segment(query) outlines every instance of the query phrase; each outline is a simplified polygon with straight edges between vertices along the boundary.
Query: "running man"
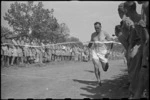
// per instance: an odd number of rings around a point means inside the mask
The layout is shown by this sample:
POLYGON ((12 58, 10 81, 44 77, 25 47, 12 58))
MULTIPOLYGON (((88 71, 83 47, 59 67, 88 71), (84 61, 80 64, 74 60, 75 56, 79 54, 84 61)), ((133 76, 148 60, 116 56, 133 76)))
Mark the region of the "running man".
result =
POLYGON ((108 53, 108 51, 105 44, 103 43, 99 44, 101 43, 96 43, 96 41, 102 42, 111 40, 113 39, 111 39, 109 34, 102 30, 101 29, 101 24, 100 22, 96 22, 95 21, 94 26, 96 32, 92 33, 91 38, 91 42, 95 42, 93 43, 89 43, 88 47, 92 49, 92 59, 94 66, 95 74, 99 85, 101 86, 101 80, 99 66, 100 68, 100 61, 102 66, 102 67, 104 71, 108 71, 107 70, 109 66, 108 62, 108 58, 106 56, 108 53))

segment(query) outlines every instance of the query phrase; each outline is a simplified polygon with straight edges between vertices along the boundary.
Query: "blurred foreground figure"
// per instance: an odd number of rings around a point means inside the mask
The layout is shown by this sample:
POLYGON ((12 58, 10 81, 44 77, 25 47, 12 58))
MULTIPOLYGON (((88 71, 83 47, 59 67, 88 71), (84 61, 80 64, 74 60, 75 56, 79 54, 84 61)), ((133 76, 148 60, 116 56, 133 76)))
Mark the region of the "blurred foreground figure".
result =
MULTIPOLYGON (((129 90, 131 95, 130 98, 141 98, 144 89, 144 85, 148 84, 148 69, 150 68, 144 69, 144 66, 149 66, 149 62, 143 59, 148 58, 149 58, 149 50, 149 46, 146 45, 150 43, 146 41, 149 41, 149 34, 147 30, 142 27, 143 26, 144 26, 143 21, 141 20, 143 15, 139 15, 136 11, 136 3, 133 1, 128 1, 130 2, 126 2, 119 5, 118 9, 120 18, 122 19, 121 24, 121 31, 125 39, 128 44, 127 51, 127 64, 128 68, 130 85, 129 90), (147 53, 148 55, 147 55, 143 53, 147 53), (147 63, 147 64, 145 63, 146 61, 147 63), (145 57, 146 56, 148 57, 145 57)), ((124 44, 123 42, 122 44, 124 44)))

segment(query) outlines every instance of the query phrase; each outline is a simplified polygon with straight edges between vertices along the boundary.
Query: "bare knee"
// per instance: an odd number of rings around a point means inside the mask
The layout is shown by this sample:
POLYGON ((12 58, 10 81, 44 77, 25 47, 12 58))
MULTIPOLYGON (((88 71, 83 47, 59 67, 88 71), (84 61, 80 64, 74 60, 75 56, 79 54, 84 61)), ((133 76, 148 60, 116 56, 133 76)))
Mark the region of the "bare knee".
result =
POLYGON ((94 60, 93 59, 94 69, 97 73, 99 70, 99 62, 98 62, 94 60))
POLYGON ((94 65, 98 67, 100 66, 100 64, 99 59, 92 59, 94 65))

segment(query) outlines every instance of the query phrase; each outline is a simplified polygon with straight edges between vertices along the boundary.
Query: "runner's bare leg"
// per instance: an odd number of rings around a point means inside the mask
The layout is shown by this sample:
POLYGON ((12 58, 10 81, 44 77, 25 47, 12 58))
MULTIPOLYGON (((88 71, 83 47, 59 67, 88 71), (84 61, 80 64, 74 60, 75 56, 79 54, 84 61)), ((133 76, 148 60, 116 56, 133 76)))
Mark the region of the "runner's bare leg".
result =
POLYGON ((94 69, 95 75, 97 79, 98 83, 101 83, 100 72, 99 70, 100 64, 98 59, 92 59, 94 65, 94 69))

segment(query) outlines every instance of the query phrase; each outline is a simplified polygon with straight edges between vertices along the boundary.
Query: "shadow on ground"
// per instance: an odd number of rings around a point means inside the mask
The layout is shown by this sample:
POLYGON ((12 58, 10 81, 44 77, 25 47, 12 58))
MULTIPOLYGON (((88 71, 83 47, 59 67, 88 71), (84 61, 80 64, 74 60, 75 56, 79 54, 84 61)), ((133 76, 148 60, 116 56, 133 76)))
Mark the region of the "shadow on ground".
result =
POLYGON ((84 70, 84 71, 92 73, 94 73, 94 71, 88 70, 84 70))
POLYGON ((82 84, 86 84, 86 87, 82 87, 81 89, 86 91, 89 93, 87 94, 79 94, 87 98, 94 98, 92 99, 104 98, 117 99, 124 98, 128 98, 128 89, 127 87, 123 87, 123 85, 127 83, 128 77, 127 75, 118 75, 113 77, 115 78, 112 80, 104 80, 102 84, 102 86, 97 86, 97 82, 96 81, 92 81, 82 80, 73 79, 74 82, 77 82, 82 84))

